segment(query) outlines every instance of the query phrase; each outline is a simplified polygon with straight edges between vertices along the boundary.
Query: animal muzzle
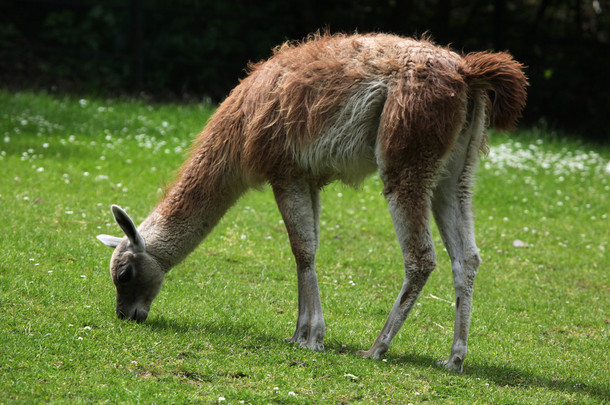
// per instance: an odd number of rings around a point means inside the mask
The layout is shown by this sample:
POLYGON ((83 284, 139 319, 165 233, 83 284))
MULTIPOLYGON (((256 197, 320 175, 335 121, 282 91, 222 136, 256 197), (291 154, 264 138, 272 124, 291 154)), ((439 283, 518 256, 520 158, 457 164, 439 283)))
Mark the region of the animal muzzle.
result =
POLYGON ((147 318, 148 314, 148 310, 137 306, 130 309, 120 308, 118 306, 116 312, 119 319, 128 320, 134 320, 139 323, 144 322, 147 318))

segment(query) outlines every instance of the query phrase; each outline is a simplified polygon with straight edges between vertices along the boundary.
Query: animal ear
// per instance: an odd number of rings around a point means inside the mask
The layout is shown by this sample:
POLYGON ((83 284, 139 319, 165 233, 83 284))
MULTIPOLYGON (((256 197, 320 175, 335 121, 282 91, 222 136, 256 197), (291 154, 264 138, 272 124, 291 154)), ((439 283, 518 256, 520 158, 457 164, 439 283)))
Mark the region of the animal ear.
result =
POLYGON ((122 239, 114 236, 102 234, 96 236, 96 238, 100 241, 105 245, 112 248, 116 248, 118 246, 122 239))
POLYGON ((143 238, 136 228, 132 220, 124 210, 120 207, 116 205, 112 205, 111 208, 113 214, 116 222, 122 229, 129 240, 132 248, 135 253, 144 252, 146 248, 145 242, 143 238))

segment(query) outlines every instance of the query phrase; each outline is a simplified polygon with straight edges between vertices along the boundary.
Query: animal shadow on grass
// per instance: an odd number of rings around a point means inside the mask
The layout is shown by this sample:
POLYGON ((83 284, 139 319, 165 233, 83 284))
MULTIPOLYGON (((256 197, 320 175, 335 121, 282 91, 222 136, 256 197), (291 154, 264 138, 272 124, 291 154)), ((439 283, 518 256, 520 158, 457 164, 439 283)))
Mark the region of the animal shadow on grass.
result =
POLYGON ((278 345, 278 336, 261 333, 257 325, 253 324, 236 323, 229 320, 225 322, 204 321, 188 322, 178 319, 167 318, 162 316, 156 316, 148 320, 142 325, 156 332, 162 333, 166 332, 177 333, 191 333, 195 332, 201 335, 209 335, 218 338, 226 338, 233 342, 248 341, 250 346, 253 344, 258 347, 271 346, 278 345))
MULTIPOLYGON (((467 358, 465 362, 463 375, 473 377, 492 382, 496 385, 502 387, 521 387, 528 388, 539 387, 574 394, 587 395, 606 402, 610 397, 610 389, 599 385, 590 385, 584 382, 568 379, 547 377, 542 374, 537 374, 522 370, 514 366, 500 366, 481 362, 471 361, 467 358)), ((427 368, 435 364, 439 359, 426 355, 413 353, 400 354, 389 352, 384 355, 388 365, 397 365, 401 366, 410 365, 420 368, 427 368)), ((326 345, 326 349, 343 353, 355 353, 359 348, 343 345, 339 343, 326 345)))
MULTIPOLYGON (((463 376, 473 377, 492 382, 496 385, 502 387, 539 387, 574 394, 588 395, 602 401, 607 401, 610 397, 610 389, 597 385, 590 385, 584 382, 571 379, 553 378, 523 370, 513 366, 500 366, 482 362, 470 361, 466 359, 463 376)), ((256 325, 248 325, 225 322, 200 322, 186 323, 176 319, 161 317, 155 317, 146 321, 144 325, 154 331, 161 332, 166 331, 184 333, 198 332, 213 335, 217 338, 227 338, 234 342, 240 342, 247 336, 248 346, 265 347, 273 348, 284 343, 284 339, 277 336, 261 333, 256 325)), ((439 359, 423 354, 411 353, 401 354, 389 352, 383 356, 387 361, 387 366, 403 366, 408 365, 424 369, 436 364, 439 359)), ((354 355, 361 348, 343 344, 336 341, 328 341, 325 346, 326 352, 345 355, 354 355)))

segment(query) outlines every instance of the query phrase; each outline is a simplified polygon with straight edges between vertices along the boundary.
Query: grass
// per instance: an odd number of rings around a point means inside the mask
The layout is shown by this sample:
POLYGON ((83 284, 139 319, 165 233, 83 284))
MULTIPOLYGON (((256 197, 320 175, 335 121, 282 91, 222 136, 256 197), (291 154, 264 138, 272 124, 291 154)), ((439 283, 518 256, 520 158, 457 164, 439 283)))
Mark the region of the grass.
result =
POLYGON ((2 212, 0 272, 0 402, 153 403, 602 403, 610 401, 610 321, 609 240, 610 150, 557 139, 546 131, 529 130, 508 136, 493 134, 491 153, 481 161, 476 190, 477 239, 483 261, 476 283, 469 352, 462 376, 435 367, 436 360, 448 356, 453 332, 453 288, 449 262, 435 228, 438 266, 384 361, 357 358, 355 351, 370 346, 382 326, 402 281, 402 263, 378 177, 372 176, 357 191, 334 183, 323 192, 322 239, 317 264, 327 329, 325 353, 314 353, 288 344, 282 339, 292 334, 296 317, 296 277, 287 237, 269 189, 247 194, 225 217, 212 234, 188 259, 170 272, 145 324, 119 321, 114 315, 114 288, 107 272, 111 252, 94 238, 98 233, 120 234, 110 215, 110 203, 122 204, 138 223, 149 213, 183 159, 190 142, 214 109, 206 105, 148 105, 133 101, 77 99, 40 94, 0 92, 0 205, 2 212))

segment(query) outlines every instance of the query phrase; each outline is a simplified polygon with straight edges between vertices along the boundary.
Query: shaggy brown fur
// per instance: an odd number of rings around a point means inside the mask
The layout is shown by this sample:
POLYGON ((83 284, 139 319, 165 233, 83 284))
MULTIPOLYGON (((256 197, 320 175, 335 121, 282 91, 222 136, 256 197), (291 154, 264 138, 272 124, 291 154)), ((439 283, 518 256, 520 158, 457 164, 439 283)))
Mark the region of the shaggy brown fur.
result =
MULTIPOLYGON (((439 47, 426 40, 419 41, 383 34, 365 35, 315 35, 303 43, 285 44, 275 49, 274 54, 269 60, 252 65, 250 74, 235 88, 221 105, 199 137, 194 147, 192 158, 186 163, 161 208, 165 215, 191 215, 207 198, 206 191, 224 190, 223 181, 234 182, 237 175, 246 184, 271 180, 279 174, 296 173, 302 170, 295 163, 294 154, 316 140, 348 100, 360 87, 371 81, 382 81, 386 87, 387 95, 380 119, 379 139, 386 162, 402 162, 426 154, 437 160, 450 150, 460 127, 464 125, 465 101, 469 92, 490 88, 496 92, 492 118, 493 126, 499 129, 511 128, 525 102, 527 81, 522 72, 522 66, 505 53, 472 53, 461 57, 446 48, 439 47)), ((320 178, 317 183, 323 184, 332 179, 320 178)))
POLYGON ((509 54, 502 53, 476 52, 465 55, 463 59, 467 68, 462 71, 465 81, 474 89, 484 89, 496 91, 496 95, 492 115, 492 124, 494 128, 502 130, 514 129, 515 121, 519 116, 527 98, 526 89, 528 82, 522 72, 523 66, 519 63, 515 62, 509 54))

